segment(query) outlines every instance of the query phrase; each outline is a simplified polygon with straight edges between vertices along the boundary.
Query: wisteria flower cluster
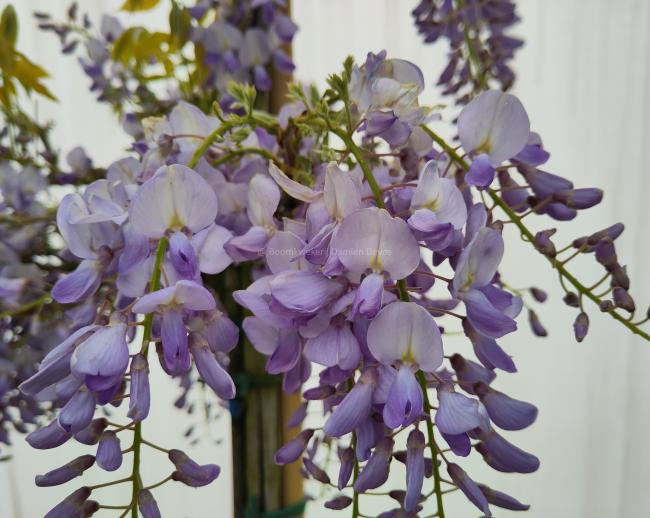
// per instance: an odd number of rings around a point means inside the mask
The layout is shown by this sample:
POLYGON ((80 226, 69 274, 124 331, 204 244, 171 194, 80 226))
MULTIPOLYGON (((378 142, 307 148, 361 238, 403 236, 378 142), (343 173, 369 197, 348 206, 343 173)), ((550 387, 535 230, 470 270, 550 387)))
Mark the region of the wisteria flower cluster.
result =
MULTIPOLYGON (((620 223, 556 247, 554 227, 533 232, 526 224, 537 215, 560 223, 599 203, 604 193, 595 188, 575 188, 571 181, 541 169, 550 157, 520 101, 513 95, 475 83, 478 95, 457 99, 465 105, 452 129, 460 145, 451 144, 431 128, 441 116, 418 101, 426 85, 421 69, 407 60, 388 58, 386 52, 370 53, 361 65, 346 59, 342 72, 330 76, 327 90, 291 85, 287 101, 276 116, 260 109, 260 100, 271 86, 268 64, 291 70, 278 42, 289 42, 296 28, 273 1, 252 1, 225 8, 223 17, 210 18, 215 2, 202 2, 182 12, 191 17, 188 39, 201 42, 216 92, 208 109, 189 92, 183 99, 167 98, 152 111, 143 105, 127 126, 134 139, 131 153, 100 171, 79 148, 67 155, 70 172, 43 171, 9 157, 0 168, 3 201, 1 293, 3 300, 0 376, 0 431, 8 421, 21 432, 37 421, 43 425, 26 435, 31 447, 48 450, 74 440, 89 451, 35 478, 38 487, 66 484, 94 467, 111 473, 129 462, 129 477, 78 488, 46 515, 51 518, 89 516, 101 509, 112 509, 122 516, 160 517, 154 489, 173 480, 192 487, 208 485, 219 476, 220 467, 155 443, 145 426, 154 392, 148 373, 159 368, 186 388, 205 385, 236 414, 244 384, 229 357, 250 346, 265 357, 265 371, 286 393, 300 394, 301 404, 288 422, 300 427, 309 412, 322 415, 322 427, 304 427, 274 454, 279 466, 301 461, 303 475, 321 483, 328 492, 327 509, 351 508, 353 517, 363 516, 362 497, 387 484, 393 466, 405 465, 404 485, 385 491, 392 501, 381 517, 445 516, 444 494, 458 489, 486 517, 496 507, 525 512, 529 505, 474 480, 462 467, 472 453, 499 472, 527 474, 538 470, 540 460, 502 435, 534 424, 537 407, 498 390, 496 374, 517 372, 514 359, 497 341, 518 329, 517 318, 525 306, 534 333, 547 334, 532 305, 548 298, 542 289, 513 290, 504 280, 501 263, 505 253, 504 226, 510 223, 557 270, 565 292, 564 302, 578 311, 573 331, 579 342, 589 333, 588 300, 642 338, 650 340, 642 326, 649 318, 635 319, 629 279, 613 244, 624 228, 620 223), (169 471, 158 481, 142 481, 141 449, 152 448, 169 458, 169 471), (572 259, 588 253, 605 269, 599 282, 587 286, 568 270, 572 259), (64 177, 73 186, 52 211, 38 198, 64 177), (101 488, 112 485, 130 486, 126 505, 102 501, 101 488), (55 224, 65 246, 41 242, 43 227, 55 224), (451 334, 463 334, 474 354, 454 350, 451 334), (59 324, 44 331, 41 316, 59 324), (21 407, 20 420, 4 407, 21 407), (224 282, 235 271, 237 283, 224 282), (337 456, 335 469, 325 460, 337 456)), ((105 17, 100 48, 117 41, 130 31, 105 17)), ((71 29, 40 15, 44 25, 68 40, 71 29)), ((107 84, 97 77, 93 84, 109 98, 107 84)), ((103 75, 109 68, 107 55, 95 70, 103 75)), ((467 3, 467 17, 484 6, 467 3)))

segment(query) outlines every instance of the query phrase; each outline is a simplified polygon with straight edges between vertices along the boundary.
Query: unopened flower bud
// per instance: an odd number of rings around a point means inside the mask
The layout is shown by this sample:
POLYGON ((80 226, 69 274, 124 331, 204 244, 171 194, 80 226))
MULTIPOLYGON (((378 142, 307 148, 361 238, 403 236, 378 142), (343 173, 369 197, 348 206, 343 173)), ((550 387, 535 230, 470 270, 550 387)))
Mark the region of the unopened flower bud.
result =
POLYGON ((613 296, 614 304, 618 307, 623 309, 631 313, 635 311, 635 304, 633 299, 625 289, 621 287, 615 287, 613 291, 613 296))
POLYGON ((535 287, 531 287, 530 292, 534 299, 538 302, 542 303, 546 301, 547 297, 547 293, 544 291, 540 289, 535 287))
POLYGON ((584 312, 580 312, 573 324, 574 331, 575 337, 578 342, 582 342, 587 334, 589 327, 589 319, 588 315, 584 312))
POLYGON ((568 292, 563 298, 564 303, 569 306, 572 307, 579 307, 579 298, 577 294, 573 292, 568 292))
POLYGON ((95 457, 91 455, 83 455, 58 468, 55 469, 43 475, 37 475, 35 478, 35 484, 39 487, 48 487, 63 484, 77 477, 82 475, 84 471, 91 467, 95 461, 95 457))
POLYGON ((556 229, 549 229, 542 231, 538 232, 535 236, 534 241, 536 247, 540 252, 548 257, 552 258, 556 256, 556 250, 555 246, 551 240, 551 236, 556 232, 556 229))
POLYGON ((533 332, 536 336, 545 337, 549 334, 542 324, 534 310, 528 310, 529 323, 533 332))

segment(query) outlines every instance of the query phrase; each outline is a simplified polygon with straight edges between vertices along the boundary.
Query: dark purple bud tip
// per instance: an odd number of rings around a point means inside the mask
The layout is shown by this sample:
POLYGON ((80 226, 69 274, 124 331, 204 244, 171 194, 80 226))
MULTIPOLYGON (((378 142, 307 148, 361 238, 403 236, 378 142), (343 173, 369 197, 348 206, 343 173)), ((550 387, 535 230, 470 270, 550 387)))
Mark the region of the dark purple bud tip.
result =
POLYGON ((573 292, 568 292, 563 298, 564 303, 569 306, 572 307, 579 307, 579 298, 577 294, 573 292))
POLYGON ((624 230, 624 225, 621 223, 617 223, 607 228, 592 234, 588 236, 587 240, 590 245, 594 245, 602 240, 607 239, 613 241, 617 239, 621 235, 624 230))
POLYGON ((625 310, 632 314, 635 310, 635 302, 629 294, 624 288, 620 287, 615 287, 613 291, 613 298, 615 306, 625 310))
POLYGON ((595 247, 595 255, 597 262, 606 267, 616 265, 617 263, 617 257, 615 247, 612 241, 600 241, 595 247))
POLYGON ((77 477, 82 475, 84 471, 91 467, 95 461, 95 457, 91 455, 84 455, 75 459, 61 467, 55 469, 43 475, 37 475, 35 478, 35 484, 39 487, 48 487, 63 484, 77 477))
POLYGON ((599 305, 600 310, 603 312, 607 312, 611 311, 615 309, 614 303, 610 300, 603 300, 599 305))
POLYGON ((556 255, 556 249, 554 243, 550 240, 551 236, 555 233, 556 229, 548 229, 550 230, 541 231, 536 234, 534 240, 536 248, 543 254, 549 257, 554 258, 556 255))
POLYGON ((531 506, 520 502, 516 499, 504 493, 492 489, 487 486, 481 484, 477 484, 479 488, 484 495, 489 503, 498 507, 515 511, 527 511, 531 506))
POLYGON ((74 435, 75 439, 83 444, 90 445, 95 445, 99 440, 102 433, 108 425, 108 421, 104 418, 97 418, 99 419, 94 419, 88 427, 74 435))
POLYGON ((544 291, 540 289, 535 287, 531 287, 530 292, 534 299, 538 302, 542 303, 546 301, 547 299, 547 293, 544 291))
POLYGON ((529 323, 533 332, 537 336, 541 337, 545 337, 549 334, 542 324, 534 310, 528 310, 529 323))
POLYGON ((587 334, 589 327, 589 318, 587 314, 581 311, 577 317, 573 325, 574 329, 575 337, 578 342, 582 342, 587 334))
POLYGON ((324 507, 328 509, 335 510, 341 510, 346 508, 352 503, 352 499, 349 497, 344 495, 340 495, 325 502, 324 507))
POLYGON ((602 201, 603 191, 596 188, 584 188, 582 189, 574 189, 558 191, 553 194, 553 200, 563 204, 570 208, 579 209, 587 209, 599 203, 602 201))
POLYGON ((611 283, 613 287, 620 287, 628 291, 630 286, 630 281, 626 271, 626 268, 622 266, 618 266, 611 272, 612 276, 611 283))
POLYGON ((104 431, 99 441, 99 444, 97 450, 97 464, 103 469, 107 471, 115 471, 122 465, 122 454, 120 441, 116 434, 112 431, 104 431))

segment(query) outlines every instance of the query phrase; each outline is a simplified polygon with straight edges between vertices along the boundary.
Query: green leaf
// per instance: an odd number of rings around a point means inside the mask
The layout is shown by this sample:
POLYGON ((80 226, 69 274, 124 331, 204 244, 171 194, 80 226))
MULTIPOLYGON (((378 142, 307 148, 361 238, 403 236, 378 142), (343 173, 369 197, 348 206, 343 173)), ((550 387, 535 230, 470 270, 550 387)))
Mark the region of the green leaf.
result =
POLYGON ((159 4, 160 0, 126 0, 119 9, 121 10, 130 12, 145 11, 152 9, 159 4))
POLYGON ((5 41, 13 48, 17 40, 18 32, 18 22, 15 10, 11 4, 9 4, 4 9, 0 18, 0 33, 5 41))

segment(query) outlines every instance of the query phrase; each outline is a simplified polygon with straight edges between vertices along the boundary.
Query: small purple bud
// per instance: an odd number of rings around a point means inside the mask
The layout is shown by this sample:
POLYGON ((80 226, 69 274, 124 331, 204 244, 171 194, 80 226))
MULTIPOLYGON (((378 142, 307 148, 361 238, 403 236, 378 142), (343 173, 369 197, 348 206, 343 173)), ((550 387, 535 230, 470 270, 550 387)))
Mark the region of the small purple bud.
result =
POLYGON ((540 252, 548 257, 554 258, 557 252, 555 246, 551 240, 551 236, 556 232, 556 229, 550 229, 541 231, 536 234, 534 240, 535 245, 540 252))
POLYGON ((91 455, 83 455, 58 468, 55 469, 43 475, 37 475, 35 478, 35 484, 39 487, 48 487, 63 484, 77 477, 82 475, 84 471, 91 467, 95 463, 95 458, 91 455))
POLYGON ((61 502, 47 513, 44 518, 81 518, 87 515, 83 511, 84 504, 91 494, 91 490, 87 487, 82 487, 69 495, 61 502))
POLYGON ((97 458, 97 464, 103 469, 107 471, 114 471, 120 467, 122 463, 122 455, 120 441, 116 434, 112 431, 104 431, 99 441, 96 458, 97 458))
POLYGON ((318 385, 320 386, 306 390, 303 394, 303 398, 308 401, 315 400, 322 400, 326 399, 331 396, 336 392, 336 389, 330 385, 318 385))
POLYGON ((619 266, 617 265, 611 273, 612 275, 611 284, 616 287, 620 287, 626 290, 629 290, 630 284, 630 280, 627 274, 625 267, 619 266))
POLYGON ((129 408, 127 416, 136 422, 141 421, 147 417, 150 407, 150 396, 149 373, 148 361, 143 354, 139 353, 132 358, 130 372, 131 377, 130 384, 130 391, 129 408))
POLYGON ((339 448, 338 452, 340 463, 338 482, 337 486, 340 490, 347 486, 353 471, 355 455, 353 448, 339 448))
POLYGON ((504 493, 492 489, 487 486, 481 484, 477 484, 479 488, 484 495, 489 503, 498 507, 515 511, 527 511, 530 507, 530 505, 524 504, 512 497, 504 493))
POLYGON ((287 422, 287 428, 293 428, 298 427, 304 420, 306 416, 308 407, 308 402, 303 402, 294 412, 291 416, 287 422))
POLYGON ((592 234, 587 237, 587 241, 590 245, 594 245, 600 241, 604 239, 608 239, 612 241, 616 240, 620 236, 624 230, 624 225, 621 223, 617 223, 607 228, 592 234))
POLYGON ((93 416, 95 408, 95 399, 93 394, 87 390, 80 390, 68 401, 59 414, 58 421, 61 427, 66 431, 70 433, 75 433, 81 431, 89 425, 93 416))
POLYGON ((71 436, 59 426, 58 421, 55 419, 46 426, 38 429, 32 432, 26 436, 26 440, 34 449, 49 449, 57 447, 65 443, 71 436))
POLYGON ((220 472, 220 468, 216 465, 212 464, 200 465, 195 462, 191 459, 182 451, 173 449, 169 451, 168 456, 170 460, 175 466, 178 469, 172 473, 172 479, 183 483, 192 487, 201 487, 207 485, 216 479, 220 472))
POLYGON ((138 507, 143 518, 161 518, 161 514, 155 499, 154 500, 152 493, 148 490, 144 489, 139 492, 138 497, 138 507))
POLYGON ((613 298, 615 306, 625 310, 632 314, 635 310, 635 304, 633 299, 625 289, 621 287, 615 287, 613 291, 613 298))
POLYGON ((520 430, 529 426, 535 421, 539 410, 533 405, 526 402, 514 399, 503 393, 493 389, 484 383, 477 383, 473 389, 485 407, 490 418, 494 424, 505 430, 520 430))
POLYGON ((295 462, 302 454, 306 448, 314 432, 312 429, 305 429, 281 447, 275 454, 275 460, 276 464, 283 465, 295 462))
POLYGON ((347 508, 352 502, 352 498, 344 495, 340 495, 331 499, 324 503, 324 507, 328 509, 335 510, 341 510, 347 508))
POLYGON ((404 508, 407 512, 411 512, 416 509, 421 497, 421 493, 424 477, 424 458, 425 438, 423 433, 418 430, 412 430, 407 439, 406 476, 406 486, 407 490, 404 502, 404 508))
POLYGON ((568 292, 563 298, 564 303, 569 306, 572 307, 579 307, 579 298, 577 294, 573 292, 568 292))
POLYGON ((615 309, 614 303, 610 300, 603 300, 599 305, 601 312, 609 312, 615 309))
POLYGON ((573 325, 576 340, 581 343, 587 334, 589 327, 589 316, 584 312, 578 313, 578 315, 573 325))
POLYGON ((600 241, 595 247, 595 255, 597 262, 606 267, 611 266, 617 264, 617 257, 615 247, 612 241, 600 241))
POLYGON ((485 516, 491 516, 488 502, 485 496, 481 491, 477 484, 473 480, 467 476, 466 472, 462 468, 456 464, 451 463, 447 465, 447 470, 451 479, 465 495, 478 509, 482 511, 485 516))
POLYGON ((596 188, 584 188, 580 189, 572 189, 555 192, 553 195, 553 200, 557 202, 561 203, 570 208, 579 209, 587 209, 599 203, 602 201, 603 191, 596 188))
POLYGON ((326 472, 316 465, 312 460, 308 458, 303 459, 304 466, 307 472, 316 480, 324 484, 330 485, 330 479, 326 472))
POLYGON ((531 287, 530 292, 534 299, 538 302, 542 303, 546 301, 547 299, 547 293, 544 291, 540 289, 535 287, 531 287))
POLYGON ((533 332, 537 336, 542 337, 546 337, 548 334, 547 330, 545 329, 535 311, 531 309, 528 310, 529 323, 533 332))
POLYGON ((102 433, 108 425, 108 421, 104 418, 98 418, 93 420, 87 428, 74 435, 74 437, 77 441, 87 445, 95 445, 100 439, 102 433))

